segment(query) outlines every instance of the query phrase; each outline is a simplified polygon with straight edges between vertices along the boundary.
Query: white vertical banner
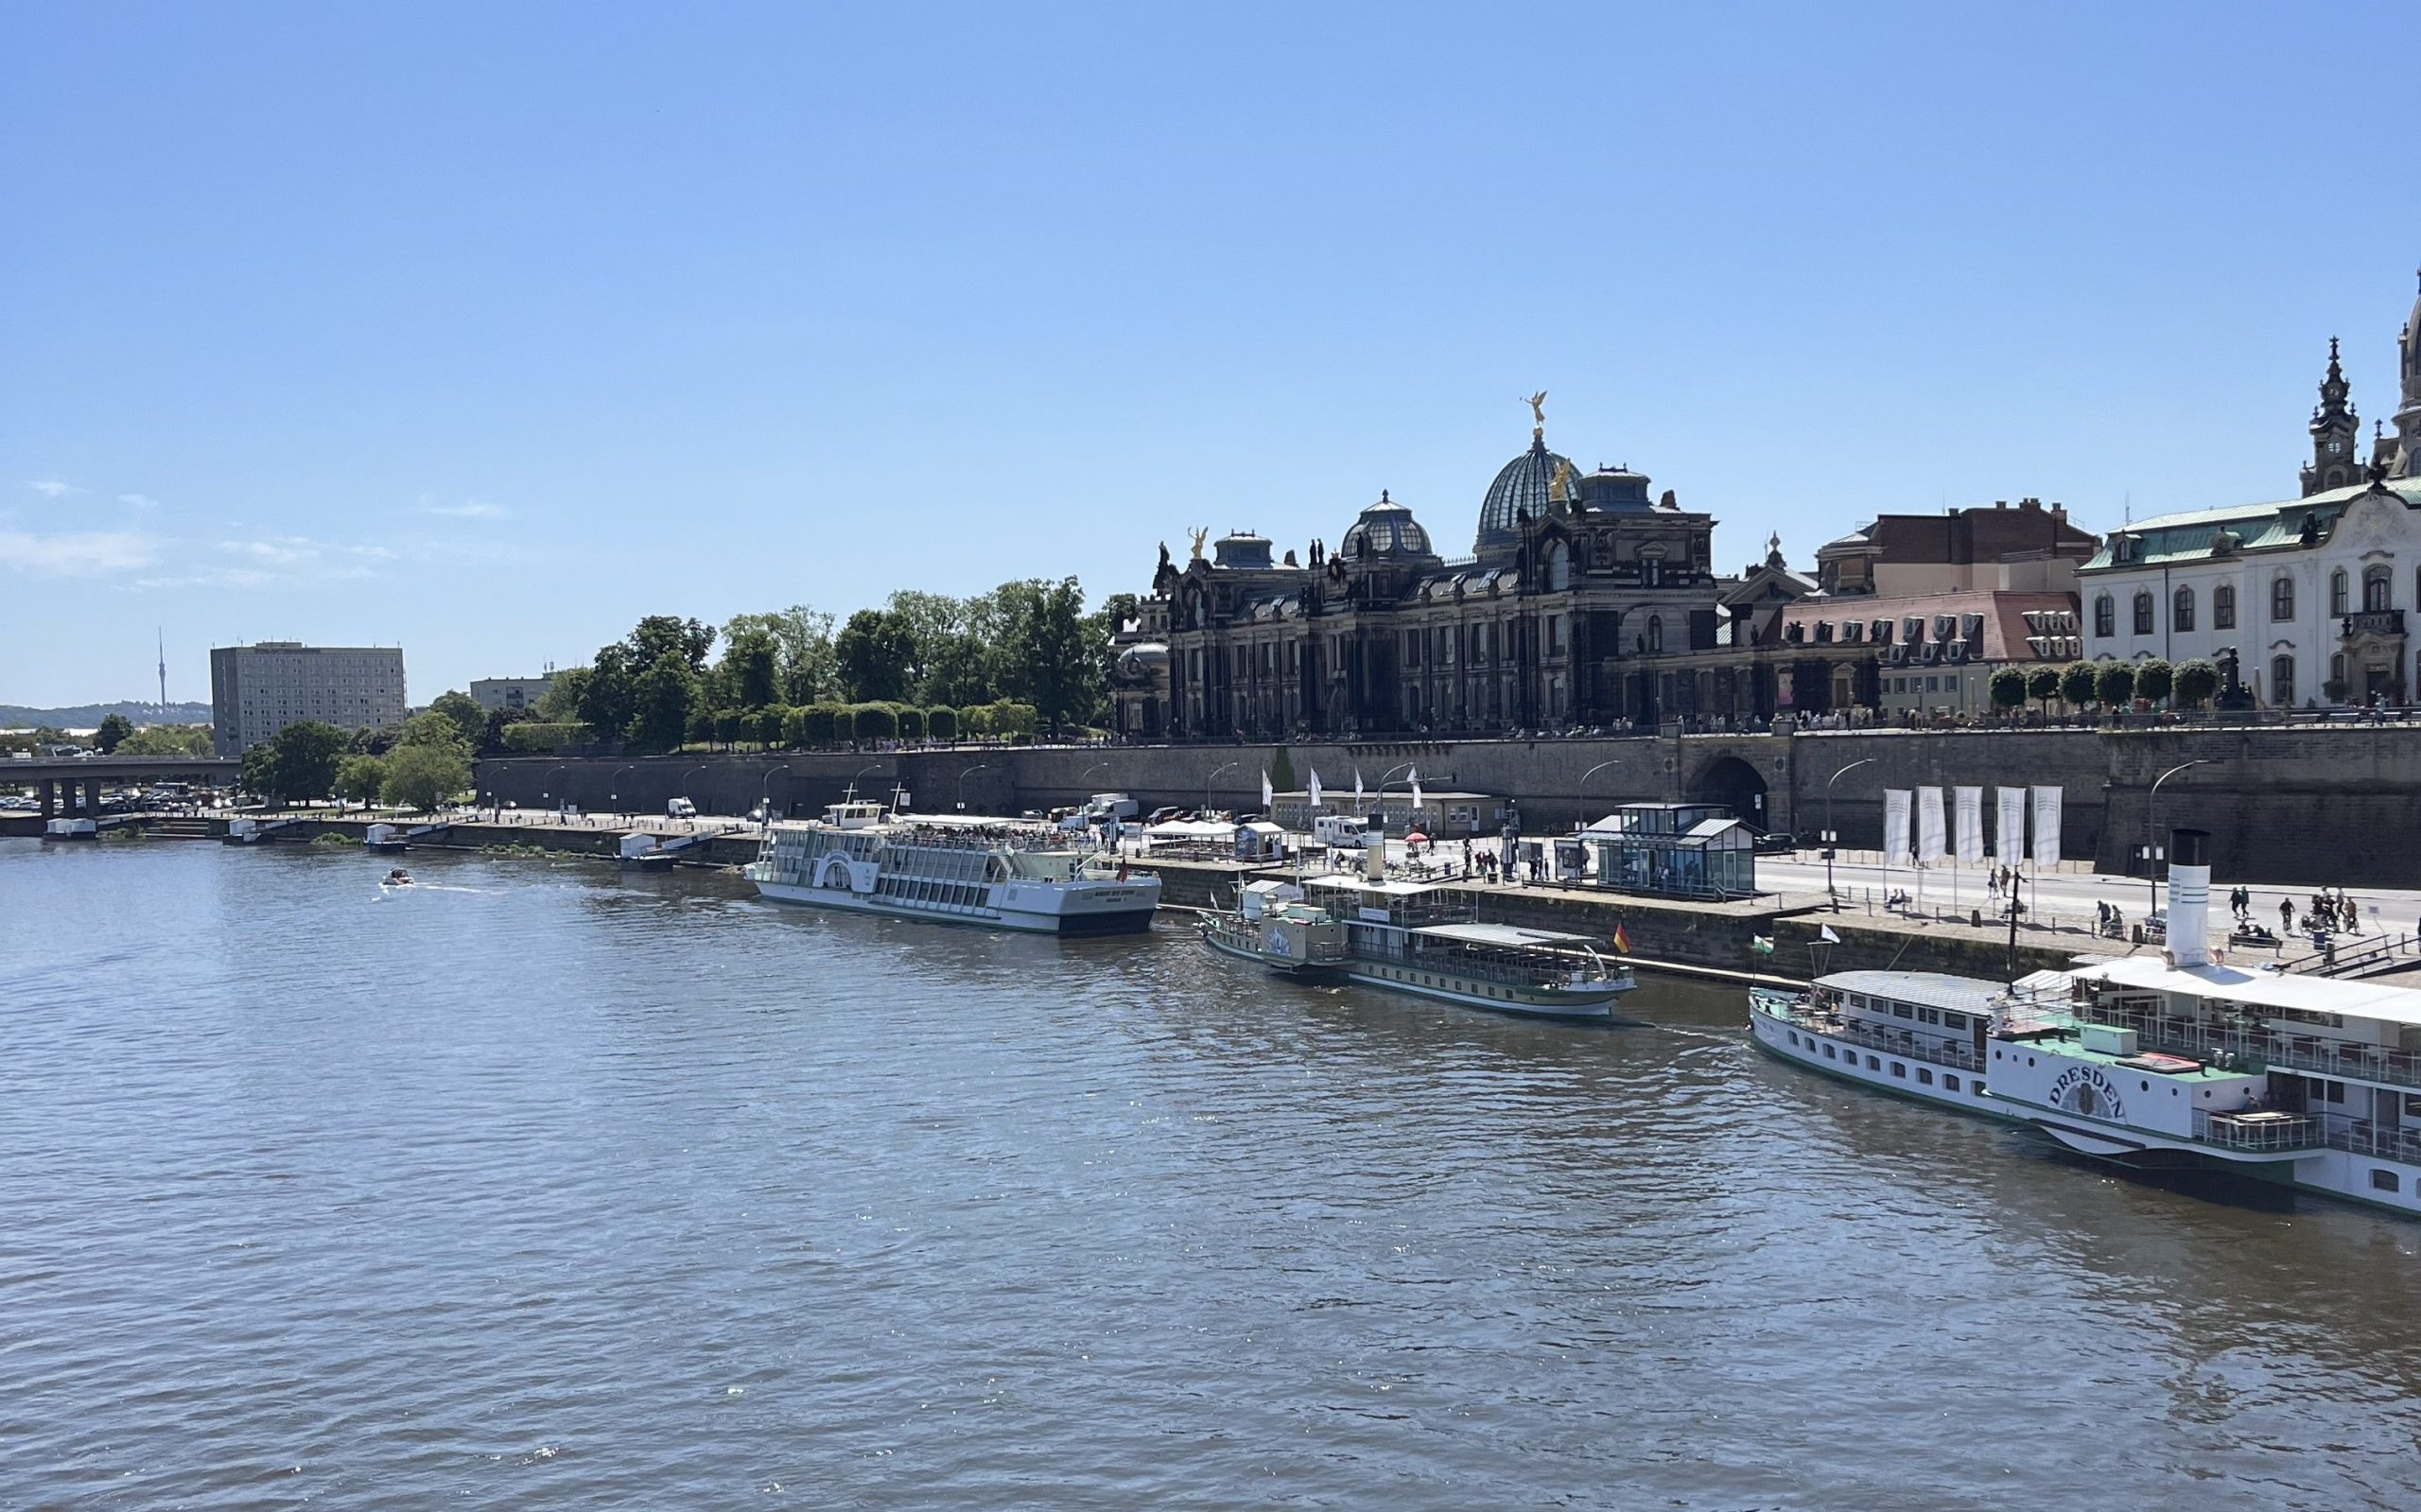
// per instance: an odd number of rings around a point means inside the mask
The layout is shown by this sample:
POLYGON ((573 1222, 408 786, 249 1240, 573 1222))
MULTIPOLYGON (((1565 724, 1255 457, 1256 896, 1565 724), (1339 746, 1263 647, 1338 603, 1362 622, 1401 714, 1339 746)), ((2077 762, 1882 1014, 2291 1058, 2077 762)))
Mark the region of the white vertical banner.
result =
POLYGON ((1916 790, 1918 824, 1917 858, 1920 863, 1928 863, 1946 859, 1943 793, 1941 788, 1928 786, 1916 790))
POLYGON ((2013 868, 2023 863, 2026 858, 2025 835, 2028 793, 2026 789, 2002 786, 1995 791, 1997 811, 1994 840, 1994 855, 1997 864, 2013 868))
POLYGON ((1982 791, 1980 786, 1960 786, 1954 789, 1954 798, 1957 859, 1963 865, 1980 864, 1984 858, 1983 829, 1981 813, 1982 791))
POLYGON ((1885 790, 1883 863, 1887 868, 1896 863, 1905 864, 1908 854, 1911 792, 1907 790, 1885 790))
POLYGON ((1315 768, 1310 771, 1308 792, 1308 802, 1310 809, 1315 813, 1322 806, 1323 792, 1319 776, 1315 768))
POLYGON ((2033 863, 2039 869, 2054 868, 2060 859, 2062 844, 2062 802, 2064 790, 2056 786, 2036 786, 2031 789, 2033 812, 2033 863))

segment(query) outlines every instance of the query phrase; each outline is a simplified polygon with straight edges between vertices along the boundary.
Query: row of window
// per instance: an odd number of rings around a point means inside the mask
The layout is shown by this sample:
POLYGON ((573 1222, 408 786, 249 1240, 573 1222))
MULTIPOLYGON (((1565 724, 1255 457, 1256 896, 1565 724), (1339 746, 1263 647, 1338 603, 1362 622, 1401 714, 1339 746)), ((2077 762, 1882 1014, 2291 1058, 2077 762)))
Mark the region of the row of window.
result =
MULTIPOLYGON (((2362 612, 2383 612, 2393 609, 2392 571, 2382 565, 2365 568, 2362 584, 2362 612)), ((2270 617, 2273 622, 2291 622, 2296 616, 2295 580, 2283 574, 2272 580, 2270 617)), ((2191 632, 2197 628, 2197 596, 2194 587, 2181 585, 2172 594, 2170 626, 2173 631, 2191 632)), ((2235 586, 2221 583, 2211 590, 2211 610, 2214 630, 2236 629, 2238 622, 2235 586)), ((2148 589, 2136 592, 2132 602, 2132 632, 2138 636, 2155 634, 2155 596, 2148 589)), ((2332 572, 2329 582, 2329 616, 2342 617, 2351 612, 2351 577, 2342 568, 2332 572)), ((2116 635, 2116 609, 2114 598, 2106 592, 2096 599, 2094 611, 2095 634, 2105 638, 2116 635)), ((2416 571, 2416 594, 2421 594, 2421 571, 2416 571)))
MULTIPOLYGON (((1834 1044, 1810 1034, 1806 1043, 1811 1047, 1820 1045, 1824 1058, 1844 1061, 1853 1069, 1856 1068, 1860 1056, 1855 1049, 1838 1051, 1834 1044)), ((1959 1075, 1946 1072, 1941 1076, 1939 1085, 1946 1093, 1962 1091, 1962 1081, 1959 1075)), ((1915 1069, 1915 1081, 1922 1086, 1936 1086, 1935 1072, 1928 1068, 1921 1066, 1915 1069)), ((1902 1061, 1893 1060, 1889 1063, 1889 1075, 1900 1079, 1909 1079, 1909 1067, 1902 1061)), ((1873 1054, 1864 1056, 1865 1069, 1880 1073, 1886 1069, 1883 1059, 1873 1054)), ((1796 1032, 1788 1032, 1788 1043, 1798 1047, 1802 1041, 1796 1032)), ((1979 1080, 1975 1083, 1974 1091, 1980 1096, 1985 1092, 1985 1084, 1979 1080)))

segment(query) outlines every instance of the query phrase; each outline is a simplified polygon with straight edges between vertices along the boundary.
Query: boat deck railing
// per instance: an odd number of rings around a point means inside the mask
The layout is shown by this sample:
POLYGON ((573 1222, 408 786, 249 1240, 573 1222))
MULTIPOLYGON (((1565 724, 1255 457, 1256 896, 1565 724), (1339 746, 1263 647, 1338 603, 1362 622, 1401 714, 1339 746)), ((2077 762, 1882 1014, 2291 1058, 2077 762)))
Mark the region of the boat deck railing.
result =
POLYGON ((2250 1153, 2281 1153, 2322 1147, 2327 1142, 2320 1121, 2309 1117, 2273 1113, 2233 1113, 2194 1111, 2192 1128, 2194 1138, 2225 1148, 2250 1153))
POLYGON ((1801 1006, 1776 1015, 1803 1031, 1839 1041, 1947 1068, 1979 1072, 1984 1069, 1983 1060, 1971 1047, 1878 1029, 1855 1021, 1801 1006))
POLYGON ((2221 1030, 2203 1022, 2116 1009, 2088 1003, 2075 1010, 2080 1021, 2134 1030, 2143 1048, 2208 1062, 2224 1054, 2240 1063, 2236 1069, 2256 1073, 2273 1068, 2306 1071, 2343 1080, 2362 1080, 2401 1086, 2421 1087, 2421 1054, 2292 1034, 2274 1029, 2257 1033, 2221 1030))

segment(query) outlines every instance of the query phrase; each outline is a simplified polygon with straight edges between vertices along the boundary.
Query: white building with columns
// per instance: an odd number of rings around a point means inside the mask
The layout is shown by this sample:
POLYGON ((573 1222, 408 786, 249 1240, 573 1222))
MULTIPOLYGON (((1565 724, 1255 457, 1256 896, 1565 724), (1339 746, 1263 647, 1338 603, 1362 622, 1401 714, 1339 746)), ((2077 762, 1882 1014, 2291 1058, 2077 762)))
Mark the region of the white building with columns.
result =
POLYGON ((2421 478, 2374 481, 2290 501, 2173 514, 2133 523, 2106 537, 2102 549, 2078 572, 2088 660, 2216 659, 2223 648, 2236 650, 2244 686, 2265 708, 2309 708, 2338 703, 2409 702, 2421 685, 2407 618, 2421 612, 2421 478))
POLYGON ((2334 339, 2311 423, 2312 459, 2301 471, 2302 498, 2168 515, 2132 523, 2111 534, 2078 574, 2086 656, 2094 661, 2213 659, 2233 648, 2244 686, 2267 708, 2309 708, 2380 699, 2401 704, 2421 696, 2420 649, 2408 640, 2408 616, 2421 617, 2421 298, 2398 337, 2400 400, 2392 435, 2379 427, 2367 466, 2360 459, 2360 426, 2334 339))

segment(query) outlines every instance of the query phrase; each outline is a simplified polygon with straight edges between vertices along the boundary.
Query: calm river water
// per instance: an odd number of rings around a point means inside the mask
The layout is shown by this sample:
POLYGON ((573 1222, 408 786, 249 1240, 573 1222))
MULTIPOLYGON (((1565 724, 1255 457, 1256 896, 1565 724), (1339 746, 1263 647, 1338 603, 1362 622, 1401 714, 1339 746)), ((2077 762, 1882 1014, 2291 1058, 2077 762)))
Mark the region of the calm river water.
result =
POLYGON ((774 909, 723 877, 625 878, 592 862, 414 854, 420 888, 382 896, 384 859, 340 850, 0 845, 0 1507, 2382 1507, 2421 1506, 2421 1228, 2313 1202, 2225 1200, 2115 1178, 2004 1131, 1833 1086, 1760 1057, 1734 992, 1654 980, 1630 999, 1653 1029, 1532 1025, 1362 992, 1305 990, 1208 957, 1174 925, 1148 940, 1067 944, 774 909))

